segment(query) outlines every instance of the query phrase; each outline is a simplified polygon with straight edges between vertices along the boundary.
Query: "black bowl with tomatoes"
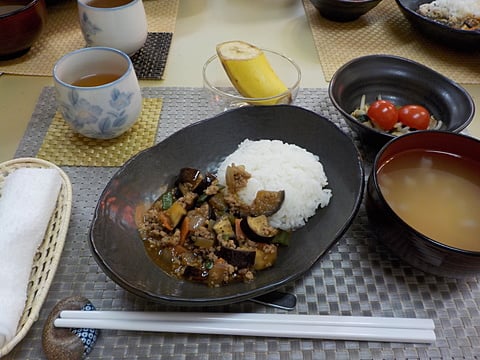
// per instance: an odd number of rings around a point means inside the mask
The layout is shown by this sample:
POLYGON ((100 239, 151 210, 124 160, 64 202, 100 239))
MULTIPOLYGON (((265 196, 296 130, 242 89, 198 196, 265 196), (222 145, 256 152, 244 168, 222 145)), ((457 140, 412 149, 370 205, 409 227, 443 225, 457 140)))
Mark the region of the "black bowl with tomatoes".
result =
POLYGON ((333 104, 337 108, 353 131, 357 133, 363 143, 376 150, 395 137, 415 131, 440 130, 458 133, 468 126, 475 114, 475 105, 469 93, 456 82, 418 62, 392 55, 370 55, 353 59, 345 64, 336 71, 329 85, 329 96, 333 104), (360 108, 365 114, 357 112, 360 108))

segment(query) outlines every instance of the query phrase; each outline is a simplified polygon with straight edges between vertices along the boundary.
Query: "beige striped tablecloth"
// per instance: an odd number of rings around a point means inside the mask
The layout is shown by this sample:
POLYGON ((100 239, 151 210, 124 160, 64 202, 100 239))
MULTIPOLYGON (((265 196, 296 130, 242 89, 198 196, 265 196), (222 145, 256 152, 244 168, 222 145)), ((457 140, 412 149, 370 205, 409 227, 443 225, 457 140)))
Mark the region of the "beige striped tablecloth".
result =
POLYGON ((305 10, 326 81, 330 81, 336 70, 345 63, 354 58, 371 54, 390 54, 405 57, 423 64, 462 84, 480 84, 480 51, 473 52, 453 50, 424 37, 414 30, 405 18, 394 0, 384 0, 376 7, 366 14, 355 21, 343 23, 331 21, 323 18, 309 0, 303 0, 305 10))
MULTIPOLYGON (((47 23, 43 33, 27 54, 15 59, 4 61, 0 61, 0 72, 11 74, 26 75, 51 76, 53 67, 56 61, 63 55, 71 51, 84 47, 85 43, 80 28, 78 17, 76 1, 70 0, 65 0, 47 8, 47 23)), ((179 0, 143 0, 147 16, 148 27, 148 31, 154 33, 162 32, 169 33, 173 33, 175 29, 179 0)))

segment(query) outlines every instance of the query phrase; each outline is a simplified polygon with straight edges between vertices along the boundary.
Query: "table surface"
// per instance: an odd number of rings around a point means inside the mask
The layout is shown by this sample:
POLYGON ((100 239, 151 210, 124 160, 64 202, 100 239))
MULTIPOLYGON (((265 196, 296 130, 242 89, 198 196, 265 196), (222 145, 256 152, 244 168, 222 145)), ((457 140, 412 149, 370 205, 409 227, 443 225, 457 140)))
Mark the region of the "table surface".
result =
MULTIPOLYGON (((141 81, 141 86, 165 86, 198 87, 202 86, 201 70, 204 62, 213 54, 216 44, 225 40, 240 39, 287 54, 299 64, 302 70, 302 87, 311 88, 323 88, 327 87, 309 26, 301 0, 238 0, 226 1, 204 0, 181 0, 179 6, 178 15, 164 80, 158 81, 141 81)), ((22 137, 42 88, 53 84, 51 77, 18 76, 5 74, 0 77, 0 110, 2 115, 0 121, 0 161, 4 161, 12 158, 22 137)), ((480 85, 462 85, 470 92, 478 108, 480 104, 480 85)), ((480 116, 478 112, 468 130, 471 135, 480 138, 480 116)))
MULTIPOLYGON (((431 344, 340 340, 189 334, 102 330, 89 359, 201 359, 205 360, 236 359, 402 359, 407 358, 418 359, 474 359, 480 352, 480 276, 463 279, 441 278, 415 269, 396 257, 376 239, 369 225, 363 203, 347 232, 301 277, 284 285, 280 290, 295 294, 297 298, 296 308, 288 312, 245 301, 223 306, 192 308, 152 302, 131 294, 109 279, 92 256, 89 245, 89 229, 100 194, 118 168, 98 166, 62 166, 72 183, 73 194, 71 219, 60 262, 38 319, 24 338, 4 359, 43 359, 41 336, 48 314, 60 300, 75 295, 85 296, 100 310, 173 311, 177 312, 196 311, 270 314, 274 313, 388 317, 432 318, 435 325, 436 341, 431 344)), ((201 88, 171 87, 143 87, 144 98, 162 98, 163 104, 156 139, 157 143, 184 127, 214 114, 201 88)), ((53 87, 46 87, 42 91, 30 121, 16 153, 17 157, 33 157, 45 141, 56 107, 53 87)), ((297 98, 298 105, 318 113, 352 138, 360 151, 366 173, 369 173, 374 153, 362 145, 329 100, 326 89, 302 88, 297 98)))

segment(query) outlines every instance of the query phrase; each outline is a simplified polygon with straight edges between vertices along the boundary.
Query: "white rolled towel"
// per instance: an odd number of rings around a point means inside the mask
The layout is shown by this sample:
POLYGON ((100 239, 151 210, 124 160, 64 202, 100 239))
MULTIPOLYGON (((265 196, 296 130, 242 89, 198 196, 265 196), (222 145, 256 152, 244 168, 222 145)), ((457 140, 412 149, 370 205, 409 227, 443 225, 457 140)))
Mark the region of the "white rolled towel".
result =
POLYGON ((61 176, 56 169, 36 168, 19 168, 6 177, 0 199, 0 348, 14 337, 20 319, 24 308, 27 295, 27 286, 35 254, 44 237, 52 214, 55 208, 62 182, 61 176))

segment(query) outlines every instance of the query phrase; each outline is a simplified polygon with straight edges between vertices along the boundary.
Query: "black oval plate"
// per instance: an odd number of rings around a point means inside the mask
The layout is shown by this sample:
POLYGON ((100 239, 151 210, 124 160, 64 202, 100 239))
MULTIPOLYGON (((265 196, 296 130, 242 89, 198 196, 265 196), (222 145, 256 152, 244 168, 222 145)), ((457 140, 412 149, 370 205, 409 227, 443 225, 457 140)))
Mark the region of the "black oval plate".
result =
POLYGON ((364 171, 358 151, 350 138, 331 122, 315 113, 296 106, 281 105, 268 107, 246 107, 223 113, 213 118, 198 122, 179 131, 158 144, 131 158, 111 179, 104 190, 97 205, 90 231, 90 243, 93 256, 100 266, 111 279, 130 292, 150 300, 178 305, 218 305, 241 301, 267 293, 301 276, 345 233, 358 211, 364 192, 364 171), (275 267, 257 273, 255 281, 248 283, 236 283, 218 288, 210 288, 204 285, 172 278, 151 261, 146 253, 135 222, 135 213, 145 204, 150 203, 166 189, 182 167, 193 167, 203 170, 212 170, 246 138, 253 140, 266 139, 276 139, 302 147, 318 156, 324 166, 333 194, 329 205, 317 211, 304 227, 293 233, 291 246, 280 249, 275 267))
POLYGON ((420 5, 431 2, 433 0, 395 0, 398 6, 405 17, 420 33, 437 43, 454 49, 473 52, 480 50, 480 31, 462 30, 454 28, 429 18, 418 13, 417 11, 420 5))

